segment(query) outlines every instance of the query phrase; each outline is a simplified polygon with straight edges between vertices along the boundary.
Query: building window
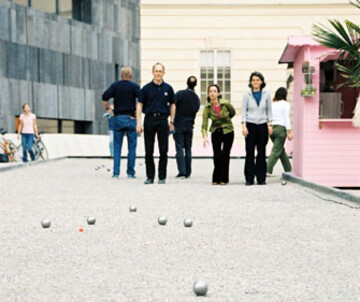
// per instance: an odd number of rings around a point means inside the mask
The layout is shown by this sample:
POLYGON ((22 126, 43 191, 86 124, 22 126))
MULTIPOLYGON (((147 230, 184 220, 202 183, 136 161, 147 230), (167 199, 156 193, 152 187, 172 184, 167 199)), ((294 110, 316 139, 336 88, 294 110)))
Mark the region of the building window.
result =
POLYGON ((77 20, 85 22, 90 23, 91 17, 91 0, 11 0, 15 3, 24 6, 30 7, 49 13, 55 13, 61 16, 69 19, 73 18, 77 20), (77 9, 73 14, 73 5, 77 9))
POLYGON ((72 15, 73 19, 83 22, 91 24, 92 15, 91 14, 91 0, 76 0, 78 1, 73 0, 72 3, 72 15))
POLYGON ((206 104, 207 91, 207 87, 211 84, 218 84, 221 90, 222 98, 231 101, 231 52, 228 50, 205 50, 200 52, 200 78, 201 100, 202 104, 206 104))
POLYGON ((72 17, 72 1, 74 0, 58 0, 58 10, 59 8, 58 14, 63 17, 71 19, 72 17))
POLYGON ((31 6, 36 9, 39 10, 43 11, 47 13, 51 13, 55 14, 56 12, 56 0, 31 0, 31 6))
POLYGON ((119 73, 119 64, 115 64, 115 81, 119 81, 120 78, 119 73))
POLYGON ((11 2, 24 6, 28 6, 29 2, 29 0, 14 0, 11 2))

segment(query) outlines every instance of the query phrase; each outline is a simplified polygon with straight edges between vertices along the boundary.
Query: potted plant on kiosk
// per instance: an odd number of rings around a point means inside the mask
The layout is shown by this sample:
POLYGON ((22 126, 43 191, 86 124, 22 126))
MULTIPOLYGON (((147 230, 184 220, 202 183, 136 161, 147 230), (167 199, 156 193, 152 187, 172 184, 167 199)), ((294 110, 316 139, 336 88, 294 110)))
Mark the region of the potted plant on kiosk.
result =
MULTIPOLYGON (((338 20, 328 20, 332 27, 331 29, 321 24, 317 25, 313 25, 313 29, 312 33, 318 42, 326 47, 336 49, 340 51, 340 56, 334 66, 340 71, 340 75, 344 78, 344 82, 338 85, 340 87, 346 85, 350 87, 360 87, 360 25, 354 23, 349 20, 344 20, 344 25, 338 20)), ((358 96, 356 105, 354 111, 353 124, 356 128, 360 126, 360 96, 358 96)), ((352 0, 350 3, 360 9, 360 0, 352 0)))
POLYGON ((305 84, 307 84, 302 88, 301 92, 301 96, 304 97, 314 97, 316 93, 316 89, 312 84, 312 77, 315 72, 315 69, 312 65, 311 67, 308 61, 304 61, 302 67, 302 72, 304 75, 305 84))

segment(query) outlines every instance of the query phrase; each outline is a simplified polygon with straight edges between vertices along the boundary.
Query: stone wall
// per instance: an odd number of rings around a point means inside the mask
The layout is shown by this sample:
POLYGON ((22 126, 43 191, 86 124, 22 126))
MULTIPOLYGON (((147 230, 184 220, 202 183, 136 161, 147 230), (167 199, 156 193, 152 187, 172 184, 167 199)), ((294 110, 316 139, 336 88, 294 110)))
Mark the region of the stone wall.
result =
POLYGON ((80 122, 88 122, 87 133, 107 133, 107 121, 101 118, 104 110, 101 100, 102 93, 115 79, 115 65, 131 65, 134 71, 133 80, 140 83, 140 23, 139 0, 92 0, 92 25, 60 17, 54 14, 49 14, 30 8, 18 5, 6 0, 0 0, 0 128, 5 128, 10 132, 14 131, 14 118, 22 112, 21 103, 29 102, 34 113, 40 118, 65 119, 80 122))

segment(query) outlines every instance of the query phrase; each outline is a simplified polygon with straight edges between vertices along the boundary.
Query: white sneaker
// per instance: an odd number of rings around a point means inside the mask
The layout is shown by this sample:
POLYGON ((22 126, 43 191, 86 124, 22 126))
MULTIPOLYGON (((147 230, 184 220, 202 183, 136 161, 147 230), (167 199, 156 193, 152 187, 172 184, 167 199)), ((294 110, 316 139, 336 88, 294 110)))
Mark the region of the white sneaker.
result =
POLYGON ((275 175, 269 173, 265 174, 268 176, 266 177, 274 177, 275 175))

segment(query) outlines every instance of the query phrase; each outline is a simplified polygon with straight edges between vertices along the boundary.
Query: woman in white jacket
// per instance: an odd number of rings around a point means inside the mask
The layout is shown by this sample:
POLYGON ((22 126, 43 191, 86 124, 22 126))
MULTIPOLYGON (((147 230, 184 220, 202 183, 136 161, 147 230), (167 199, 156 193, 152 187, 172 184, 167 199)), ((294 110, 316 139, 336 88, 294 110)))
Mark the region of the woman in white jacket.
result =
POLYGON ((279 157, 286 173, 291 171, 291 164, 285 150, 284 146, 286 139, 292 140, 292 134, 290 122, 290 104, 286 101, 287 95, 287 90, 281 86, 276 92, 273 101, 272 105, 273 123, 273 132, 270 137, 273 143, 273 147, 267 163, 267 172, 269 176, 273 173, 273 169, 279 157))

